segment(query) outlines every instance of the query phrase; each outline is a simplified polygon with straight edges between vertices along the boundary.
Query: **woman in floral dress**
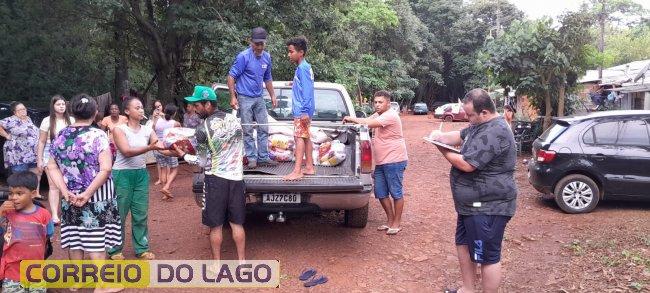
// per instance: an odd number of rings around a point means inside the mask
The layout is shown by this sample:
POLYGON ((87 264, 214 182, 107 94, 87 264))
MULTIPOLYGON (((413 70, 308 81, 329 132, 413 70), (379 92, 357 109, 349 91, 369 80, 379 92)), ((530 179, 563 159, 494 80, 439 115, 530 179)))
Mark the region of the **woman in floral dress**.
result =
POLYGON ((4 119, 0 120, 0 135, 6 139, 3 147, 4 155, 4 167, 10 169, 12 173, 31 170, 34 171, 37 166, 36 148, 39 135, 39 131, 27 114, 27 108, 21 102, 14 102, 12 106, 13 115, 4 119))
POLYGON ((61 130, 53 142, 50 151, 51 158, 47 165, 52 178, 64 197, 61 207, 61 243, 63 249, 67 249, 70 260, 83 259, 85 253, 92 259, 106 259, 106 250, 117 245, 121 245, 121 224, 111 176, 111 156, 107 134, 102 130, 90 126, 94 119, 97 112, 97 103, 89 96, 82 94, 73 98, 71 102, 71 109, 76 121, 72 125, 61 130))

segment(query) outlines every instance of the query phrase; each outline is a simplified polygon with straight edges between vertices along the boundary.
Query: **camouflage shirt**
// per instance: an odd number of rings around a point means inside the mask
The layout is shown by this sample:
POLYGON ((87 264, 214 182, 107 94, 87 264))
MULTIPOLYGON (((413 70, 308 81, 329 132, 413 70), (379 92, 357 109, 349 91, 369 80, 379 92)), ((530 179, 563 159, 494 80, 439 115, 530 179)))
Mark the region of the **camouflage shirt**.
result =
POLYGON ((464 172, 452 166, 450 180, 452 193, 457 213, 463 215, 475 215, 479 214, 492 215, 513 216, 515 212, 517 189, 514 177, 516 158, 516 147, 513 134, 505 119, 499 116, 487 122, 460 130, 463 141, 461 152, 464 160, 477 169, 472 172, 464 172))
POLYGON ((195 157, 190 157, 188 162, 193 163, 207 162, 210 165, 205 168, 206 174, 217 176, 230 180, 243 180, 243 133, 241 124, 235 115, 228 113, 217 111, 196 127, 196 137, 198 153, 209 156, 203 160, 195 157))

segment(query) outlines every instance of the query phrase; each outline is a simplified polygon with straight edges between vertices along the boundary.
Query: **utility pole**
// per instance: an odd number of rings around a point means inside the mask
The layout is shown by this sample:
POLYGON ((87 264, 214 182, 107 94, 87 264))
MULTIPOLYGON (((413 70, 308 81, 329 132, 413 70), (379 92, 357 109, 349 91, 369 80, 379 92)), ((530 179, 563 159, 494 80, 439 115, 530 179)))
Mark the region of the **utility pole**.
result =
MULTIPOLYGON (((599 0, 599 1, 601 5, 600 10, 597 15, 598 19, 600 33, 599 36, 598 47, 598 51, 602 57, 605 43, 604 39, 605 31, 605 24, 607 16, 606 11, 606 0, 599 0)), ((602 80, 602 62, 598 67, 598 78, 602 80)))

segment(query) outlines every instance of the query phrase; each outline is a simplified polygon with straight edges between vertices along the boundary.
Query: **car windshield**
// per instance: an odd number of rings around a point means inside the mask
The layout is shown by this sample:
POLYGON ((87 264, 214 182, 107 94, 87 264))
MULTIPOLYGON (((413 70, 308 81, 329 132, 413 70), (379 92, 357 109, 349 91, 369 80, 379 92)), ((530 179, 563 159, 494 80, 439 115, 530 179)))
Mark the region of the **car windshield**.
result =
POLYGON ((543 141, 550 142, 558 137, 568 126, 564 124, 560 124, 556 122, 555 121, 547 130, 542 133, 539 138, 543 141))
MULTIPOLYGON (((312 120, 317 121, 339 121, 344 117, 349 115, 348 109, 345 103, 342 93, 334 89, 314 89, 315 105, 315 110, 312 120)), ((283 89, 276 89, 275 92, 277 96, 278 104, 276 108, 272 108, 270 98, 267 92, 265 90, 265 99, 269 115, 278 120, 293 120, 292 103, 293 94, 292 89, 288 88, 283 89)))

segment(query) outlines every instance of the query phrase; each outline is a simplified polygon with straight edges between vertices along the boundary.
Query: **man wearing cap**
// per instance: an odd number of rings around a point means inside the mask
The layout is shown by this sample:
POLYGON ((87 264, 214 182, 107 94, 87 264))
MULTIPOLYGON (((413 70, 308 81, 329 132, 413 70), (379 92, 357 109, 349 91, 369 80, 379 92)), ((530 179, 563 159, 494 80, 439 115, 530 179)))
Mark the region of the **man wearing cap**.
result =
POLYGON ((186 101, 194 106, 198 115, 205 121, 196 127, 195 137, 199 154, 203 154, 206 158, 200 158, 186 153, 180 149, 175 150, 189 163, 194 164, 203 163, 205 172, 205 204, 202 214, 202 223, 210 228, 209 238, 214 259, 221 259, 220 250, 222 239, 222 226, 228 220, 232 231, 232 236, 236 244, 238 259, 245 260, 245 232, 243 226, 245 218, 245 204, 243 176, 243 159, 244 147, 242 126, 235 115, 221 111, 217 108, 216 95, 213 89, 207 86, 196 86, 193 95, 185 98, 186 101))
POLYGON ((252 30, 250 47, 238 54, 229 72, 227 82, 231 98, 230 104, 233 108, 239 110, 244 132, 244 144, 249 168, 255 168, 258 164, 277 165, 278 163, 270 159, 268 151, 268 124, 266 104, 263 98, 263 91, 262 84, 264 84, 271 98, 273 108, 278 105, 272 84, 272 67, 271 56, 265 49, 267 34, 265 28, 257 27, 252 30), (257 147, 253 134, 253 122, 260 124, 257 128, 257 147))

